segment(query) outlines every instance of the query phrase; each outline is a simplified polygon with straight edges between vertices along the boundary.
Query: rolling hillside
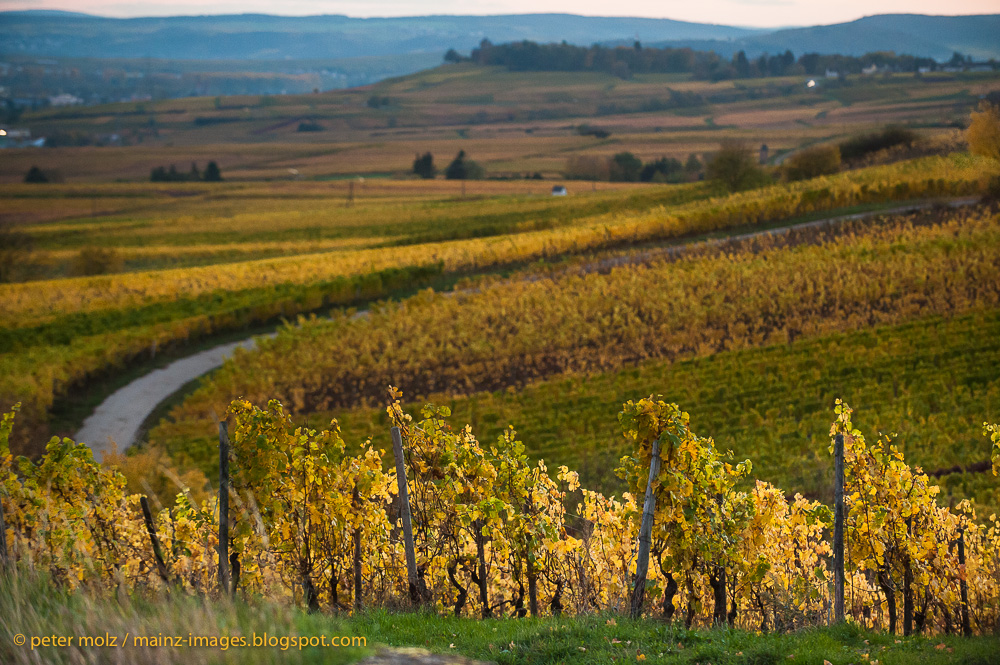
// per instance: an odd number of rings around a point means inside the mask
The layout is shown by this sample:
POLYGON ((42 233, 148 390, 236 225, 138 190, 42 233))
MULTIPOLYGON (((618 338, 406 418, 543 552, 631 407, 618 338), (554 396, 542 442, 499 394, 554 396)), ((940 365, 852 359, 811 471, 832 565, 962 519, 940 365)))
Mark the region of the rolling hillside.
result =
POLYGON ((857 55, 875 51, 892 51, 947 61, 955 50, 982 60, 1000 57, 1000 45, 994 36, 1000 31, 1000 15, 962 16, 934 16, 911 14, 876 15, 841 24, 770 30, 668 20, 621 17, 589 17, 566 14, 539 14, 487 16, 430 16, 362 19, 336 15, 293 17, 249 14, 237 15, 159 17, 120 19, 72 13, 24 11, 0 13, 0 54, 54 57, 133 58, 224 60, 326 59, 413 53, 442 53, 451 47, 466 52, 486 37, 495 43, 528 40, 542 43, 563 41, 584 46, 600 42, 628 42, 638 39, 644 43, 710 49, 727 56, 742 48, 750 55, 791 51, 857 55))
POLYGON ((833 141, 888 124, 905 124, 925 135, 948 133, 962 126, 983 95, 1000 88, 1000 80, 993 72, 855 77, 807 88, 801 76, 709 82, 674 74, 635 75, 630 81, 597 72, 513 72, 463 62, 384 81, 370 87, 303 95, 208 97, 49 109, 23 114, 17 123, 36 137, 52 137, 46 149, 9 149, 0 163, 0 182, 20 182, 31 166, 58 171, 69 182, 115 179, 148 180, 151 168, 173 164, 186 171, 192 162, 217 161, 226 179, 327 179, 409 173, 415 154, 433 153, 440 169, 461 149, 485 167, 488 177, 519 177, 537 172, 547 177, 563 177, 568 159, 579 156, 608 157, 627 150, 646 160, 667 156, 681 160, 714 152, 722 138, 740 138, 757 145, 768 144, 772 158, 813 143, 833 141))
POLYGON ((957 51, 981 61, 1000 56, 994 35, 1000 30, 998 15, 966 16, 880 15, 842 24, 777 30, 755 29, 669 20, 545 14, 494 16, 436 16, 358 19, 342 16, 285 17, 268 15, 192 16, 118 19, 66 12, 0 12, 0 85, 7 90, 1 94, 20 108, 46 106, 51 95, 69 92, 88 105, 127 100, 246 94, 296 94, 358 86, 417 72, 437 64, 449 48, 466 54, 486 38, 496 44, 527 40, 538 43, 603 44, 632 46, 633 42, 716 52, 726 61, 742 49, 752 58, 764 53, 810 53, 860 55, 878 50, 946 61, 957 51))

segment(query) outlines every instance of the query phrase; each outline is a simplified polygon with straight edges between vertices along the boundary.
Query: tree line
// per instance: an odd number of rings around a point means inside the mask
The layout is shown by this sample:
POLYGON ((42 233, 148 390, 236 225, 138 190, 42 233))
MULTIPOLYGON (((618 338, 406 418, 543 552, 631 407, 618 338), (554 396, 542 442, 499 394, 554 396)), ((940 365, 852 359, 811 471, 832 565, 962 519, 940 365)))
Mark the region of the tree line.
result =
MULTIPOLYGON (((481 179, 485 177, 485 169, 478 163, 468 158, 464 150, 460 151, 444 171, 445 178, 452 180, 470 180, 481 179)), ((427 152, 422 155, 417 155, 413 163, 412 172, 424 179, 434 179, 439 171, 434 163, 432 152, 427 152)))
POLYGON ((199 170, 196 163, 192 162, 190 171, 186 172, 179 172, 173 164, 167 168, 160 166, 155 167, 151 170, 150 179, 151 182, 221 182, 223 179, 221 175, 221 170, 215 161, 209 161, 203 173, 199 170))
POLYGON ((749 58, 744 51, 739 51, 728 60, 712 51, 699 51, 689 48, 666 48, 644 47, 637 41, 631 46, 602 46, 597 44, 587 47, 572 45, 565 42, 544 44, 528 41, 494 44, 485 38, 467 59, 450 49, 445 56, 447 62, 470 61, 480 65, 504 66, 511 71, 591 71, 607 73, 626 79, 635 74, 658 73, 690 73, 697 79, 718 80, 799 74, 806 75, 821 75, 830 70, 840 73, 861 73, 864 68, 872 66, 903 72, 916 72, 925 67, 935 69, 938 65, 933 59, 889 52, 872 52, 859 57, 834 54, 807 53, 796 58, 790 50, 774 55, 763 54, 756 58, 749 58))

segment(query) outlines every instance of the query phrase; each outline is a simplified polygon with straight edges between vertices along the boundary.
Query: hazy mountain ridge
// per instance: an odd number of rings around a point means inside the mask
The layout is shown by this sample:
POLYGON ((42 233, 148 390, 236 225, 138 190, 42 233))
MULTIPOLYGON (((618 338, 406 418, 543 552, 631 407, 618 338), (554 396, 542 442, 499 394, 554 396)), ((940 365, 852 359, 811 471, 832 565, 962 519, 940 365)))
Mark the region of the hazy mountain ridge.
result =
POLYGON ((389 77, 406 75, 435 65, 450 47, 467 53, 486 37, 496 44, 526 40, 540 43, 563 42, 586 47, 596 43, 631 46, 637 38, 646 46, 688 47, 700 51, 714 51, 727 61, 740 49, 752 58, 791 50, 796 57, 808 52, 859 56, 872 51, 891 51, 946 61, 957 51, 980 60, 1000 57, 1000 15, 953 17, 914 15, 879 15, 837 25, 764 30, 657 19, 588 17, 563 14, 540 14, 493 16, 431 16, 360 19, 337 15, 290 17, 255 14, 117 19, 57 11, 0 12, 0 96, 3 104, 27 107, 45 106, 54 95, 70 95, 64 103, 98 103, 188 96, 298 93, 370 84, 389 77))
POLYGON ((566 42, 585 46, 595 43, 630 43, 637 38, 645 44, 713 50, 727 58, 740 49, 752 56, 789 50, 798 55, 807 52, 854 54, 883 50, 945 60, 956 50, 979 59, 1000 58, 1000 14, 973 16, 933 16, 913 14, 876 15, 841 24, 769 30, 659 19, 543 14, 483 16, 424 16, 368 19, 334 15, 287 17, 260 14, 160 17, 118 19, 55 11, 0 12, 0 53, 60 57, 206 59, 224 60, 293 58, 323 59, 443 51, 452 48, 467 52, 485 37, 496 43, 511 41, 566 42))
POLYGON ((869 16, 849 23, 781 30, 765 35, 759 35, 742 41, 764 51, 776 52, 780 48, 788 48, 798 55, 805 52, 834 53, 859 56, 872 51, 892 51, 947 61, 956 50, 979 59, 1000 58, 1000 15, 956 16, 931 16, 911 14, 869 16))
POLYGON ((582 45, 623 38, 659 41, 670 39, 698 39, 729 40, 756 34, 754 29, 657 19, 627 18, 600 18, 558 14, 486 16, 436 16, 358 19, 335 15, 308 17, 283 17, 254 14, 217 16, 115 19, 91 16, 40 14, 29 11, 0 13, 0 40, 3 53, 56 57, 236 59, 307 58, 338 58, 418 52, 443 52, 449 48, 469 50, 485 37, 497 42, 527 39, 540 42, 563 41, 582 45))

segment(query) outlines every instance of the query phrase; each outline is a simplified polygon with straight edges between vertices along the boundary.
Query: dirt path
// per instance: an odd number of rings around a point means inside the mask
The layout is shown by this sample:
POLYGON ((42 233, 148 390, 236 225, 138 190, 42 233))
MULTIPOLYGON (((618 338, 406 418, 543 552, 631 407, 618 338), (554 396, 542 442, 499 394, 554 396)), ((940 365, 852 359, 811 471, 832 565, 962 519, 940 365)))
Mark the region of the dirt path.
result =
MULTIPOLYGON (((74 440, 89 444, 97 461, 102 460, 105 453, 115 450, 122 451, 136 443, 140 437, 142 424, 160 404, 188 383, 221 366, 233 353, 236 348, 255 349, 257 337, 274 337, 273 333, 212 348, 174 362, 164 368, 156 370, 126 385, 108 397, 85 421, 74 440)), ((585 270, 604 271, 625 263, 635 263, 649 260, 657 256, 678 254, 694 246, 744 240, 759 236, 785 233, 792 229, 804 229, 881 215, 911 212, 933 207, 933 201, 888 209, 840 216, 746 233, 734 236, 650 250, 626 257, 614 257, 586 266, 585 270)), ((978 196, 947 200, 948 206, 957 207, 976 203, 978 196)), ((355 316, 364 316, 363 310, 355 316)))

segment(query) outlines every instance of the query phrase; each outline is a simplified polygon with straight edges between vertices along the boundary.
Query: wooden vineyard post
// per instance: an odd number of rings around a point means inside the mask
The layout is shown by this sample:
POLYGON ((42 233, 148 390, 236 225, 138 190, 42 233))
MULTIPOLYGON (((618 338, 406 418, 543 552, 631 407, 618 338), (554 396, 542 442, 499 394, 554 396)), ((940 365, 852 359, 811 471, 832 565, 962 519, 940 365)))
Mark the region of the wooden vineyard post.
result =
POLYGON ((835 585, 834 610, 835 622, 840 623, 845 620, 845 572, 844 549, 844 526, 845 516, 844 493, 844 434, 836 434, 834 452, 835 462, 835 515, 833 552, 835 585))
MULTIPOLYGON (((713 610, 713 625, 723 625, 728 622, 727 605, 726 570, 724 565, 716 565, 710 584, 713 588, 714 605, 713 610)), ((717 494, 715 498, 719 511, 720 516, 722 516, 724 506, 722 494, 717 494)))
POLYGON ((398 427, 392 427, 391 432, 397 475, 397 479, 400 514, 403 529, 408 581, 409 590, 411 599, 415 604, 420 602, 421 596, 418 586, 414 541, 413 537, 407 484, 401 435, 398 427))
MULTIPOLYGON (((529 608, 532 617, 538 617, 538 611, 537 585, 538 573, 535 568, 534 555, 534 540, 532 536, 527 543, 528 549, 526 559, 528 584, 529 604, 529 608)), ((532 503, 530 499, 525 501, 524 510, 524 514, 532 514, 532 503)))
MULTIPOLYGON (((360 612, 362 607, 362 527, 359 521, 358 526, 354 529, 353 538, 354 551, 353 564, 354 588, 354 600, 353 604, 355 612, 360 612)), ((355 512, 360 511, 360 494, 356 485, 352 497, 352 502, 355 512)))
MULTIPOLYGON (((904 580, 903 585, 904 609, 903 630, 904 636, 910 636, 913 631, 914 614, 913 591, 913 583, 912 560, 907 554, 904 564, 904 580)), ((907 538, 912 540, 913 536, 912 516, 906 519, 907 538)))
POLYGON ((483 619, 490 618, 492 615, 489 603, 488 588, 488 583, 486 573, 485 542, 485 538, 483 532, 483 520, 477 520, 472 523, 475 530, 475 540, 477 552, 478 579, 474 578, 478 583, 480 593, 481 615, 483 619))
POLYGON ((218 571, 220 591, 227 595, 231 594, 229 562, 229 441, 226 421, 219 421, 219 448, 220 470, 219 493, 218 506, 219 510, 218 557, 218 571))
MULTIPOLYGON (((960 580, 961 615, 961 619, 963 635, 967 637, 971 637, 972 633, 969 614, 968 593, 968 584, 964 574, 960 580)), ((958 545, 958 556, 960 568, 964 571, 966 562, 965 549, 964 528, 959 530, 958 545)))
POLYGON ((652 485, 660 470, 660 437, 653 442, 650 470, 645 496, 642 519, 638 542, 639 546, 638 551, 635 583, 632 593, 630 608, 630 616, 636 618, 640 617, 643 606, 651 545, 651 534, 654 520, 655 508, 655 497, 653 493, 652 485))
POLYGON ((533 618, 539 616, 538 611, 537 583, 538 575, 535 569, 532 551, 527 558, 527 572, 529 587, 529 609, 533 618))
POLYGON ((169 575, 162 554, 162 549, 158 539, 146 496, 140 496, 140 504, 143 514, 145 524, 152 547, 157 570, 160 577, 163 581, 169 583, 169 575))
POLYGON ((3 510, 3 503, 1 498, 0 501, 0 573, 4 572, 9 567, 10 561, 8 547, 6 537, 6 528, 3 510))

